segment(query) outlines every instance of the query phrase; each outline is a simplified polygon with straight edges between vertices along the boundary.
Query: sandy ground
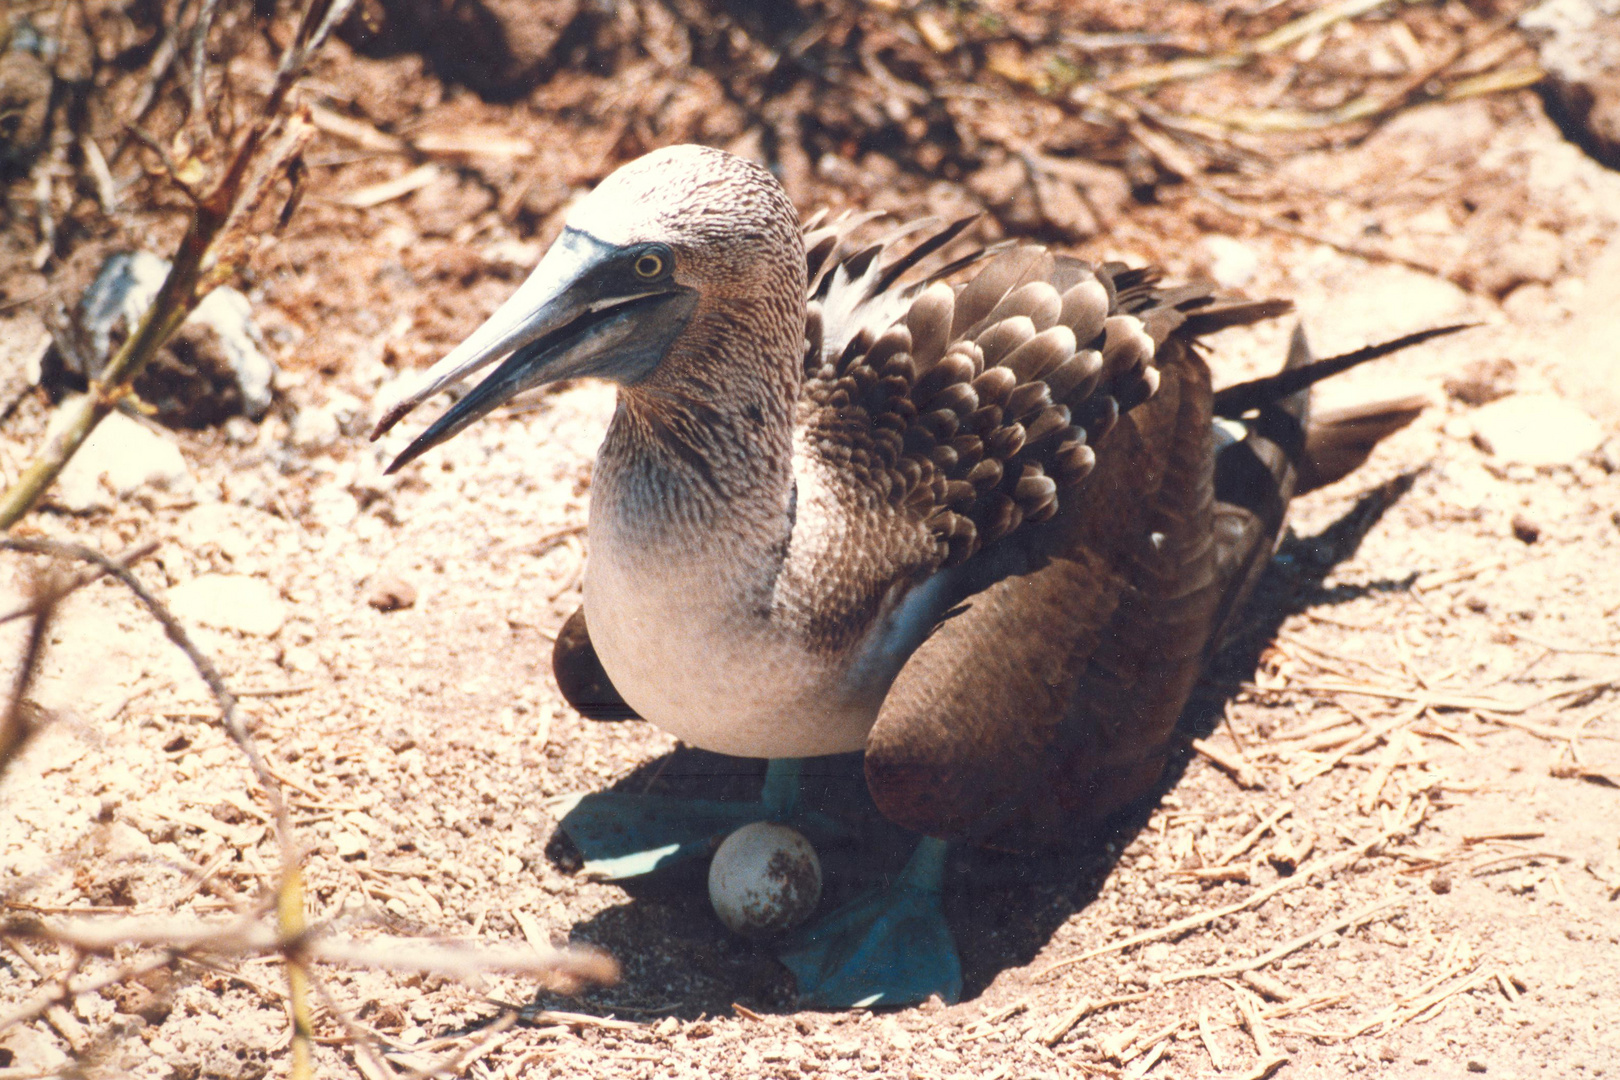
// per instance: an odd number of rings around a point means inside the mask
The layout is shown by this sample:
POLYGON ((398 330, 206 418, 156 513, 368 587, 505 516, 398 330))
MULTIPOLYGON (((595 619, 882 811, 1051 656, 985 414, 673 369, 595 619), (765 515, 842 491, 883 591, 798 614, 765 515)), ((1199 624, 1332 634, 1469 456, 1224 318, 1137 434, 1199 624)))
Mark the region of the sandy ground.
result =
MULTIPOLYGON (((364 162, 312 196, 308 217, 251 291, 283 375, 277 409, 261 424, 174 433, 186 474, 84 514, 46 508, 31 527, 113 551, 157 541, 136 575, 179 612, 243 698, 257 742, 289 793, 312 921, 345 932, 598 945, 623 966, 618 985, 561 998, 511 975, 458 980, 327 966, 316 1024, 320 1075, 385 1075, 363 1040, 403 1072, 447 1059, 468 1076, 801 1077, 1255 1076, 1280 1057, 1279 1076, 1600 1077, 1620 1068, 1620 469, 1620 179, 1568 145, 1529 94, 1410 111, 1359 145, 1293 157, 1278 179, 1308 211, 1290 235, 1191 186, 1076 250, 1236 275, 1247 293, 1291 296, 1321 354, 1458 319, 1481 327, 1347 377, 1327 394, 1355 398, 1398 380, 1430 391, 1435 405, 1351 479, 1302 501, 1242 643, 1220 658, 1184 725, 1236 769, 1189 748, 1150 806, 1048 860, 956 854, 946 900, 968 980, 962 1004, 839 1014, 795 1011, 790 978, 765 948, 728 935, 693 876, 628 888, 580 880, 554 830, 558 797, 618 785, 746 795, 758 765, 692 753, 648 725, 588 723, 562 703, 549 676, 550 636, 578 603, 591 460, 613 402, 603 386, 569 386, 483 423, 395 478, 381 471, 417 425, 370 445, 361 434, 392 392, 509 292, 554 227, 488 224, 454 237, 432 224, 484 189, 453 178, 366 211, 338 204, 343 191, 406 170, 404 163, 364 162), (1596 419, 1609 443, 1557 466, 1511 464, 1474 438, 1486 397, 1547 393, 1596 419), (218 574, 250 581, 247 601, 218 596, 218 574)), ((59 611, 31 698, 51 720, 0 779, 0 899, 11 918, 101 914, 221 917, 266 895, 279 863, 264 799, 197 677, 124 588, 104 581, 76 592, 59 611)), ((0 1077, 82 1069, 94 1076, 255 1078, 288 1071, 287 980, 279 963, 180 961, 0 1034, 0 1077)), ((825 852, 829 905, 897 868, 904 846, 861 801, 858 762, 836 759, 813 769, 812 796, 846 809, 870 845, 825 852)), ((1216 375, 1228 380, 1277 363, 1290 326, 1278 323, 1216 340, 1216 375)), ((0 1009, 25 1001, 70 959, 65 949, 0 952, 0 1009)), ((48 405, 31 394, 6 419, 0 461, 10 479, 42 432, 48 405)), ((10 368, 39 349, 40 317, 26 305, 0 314, 0 356, 10 368)), ((0 570, 8 610, 34 563, 8 556, 0 570)), ((0 666, 15 663, 24 628, 0 625, 0 666)), ((92 977, 148 953, 85 960, 92 977)))

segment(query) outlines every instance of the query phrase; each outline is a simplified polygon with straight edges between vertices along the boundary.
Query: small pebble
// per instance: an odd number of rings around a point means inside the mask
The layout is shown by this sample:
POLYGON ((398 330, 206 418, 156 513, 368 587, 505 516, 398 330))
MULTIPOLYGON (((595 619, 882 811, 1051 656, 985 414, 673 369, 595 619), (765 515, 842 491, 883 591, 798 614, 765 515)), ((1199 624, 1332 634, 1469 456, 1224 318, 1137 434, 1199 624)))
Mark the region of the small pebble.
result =
POLYGON ((1438 895, 1448 894, 1452 888, 1451 878, 1442 871, 1432 876, 1429 882, 1430 891, 1438 895))
POLYGON ((1526 544, 1532 544, 1538 541, 1541 535, 1541 529, 1538 524, 1522 514, 1514 514, 1511 524, 1512 531, 1515 538, 1526 544))
POLYGON ((368 588, 367 603, 380 612, 389 612, 413 607, 417 598, 417 591, 411 583, 395 575, 383 574, 374 579, 368 588))
POLYGON ((1487 1066, 1481 1062, 1470 1060, 1466 1066, 1468 1071, 1472 1073, 1484 1073, 1488 1071, 1487 1066))
POLYGON ((1491 403, 1508 395, 1516 375, 1516 367, 1511 360, 1500 358, 1495 360, 1479 360, 1468 365, 1459 372, 1446 378, 1442 385, 1447 394, 1454 399, 1468 405, 1476 407, 1491 403))
POLYGON ((1620 436, 1615 436, 1610 438, 1593 453, 1593 462, 1605 472, 1611 474, 1620 473, 1620 436))

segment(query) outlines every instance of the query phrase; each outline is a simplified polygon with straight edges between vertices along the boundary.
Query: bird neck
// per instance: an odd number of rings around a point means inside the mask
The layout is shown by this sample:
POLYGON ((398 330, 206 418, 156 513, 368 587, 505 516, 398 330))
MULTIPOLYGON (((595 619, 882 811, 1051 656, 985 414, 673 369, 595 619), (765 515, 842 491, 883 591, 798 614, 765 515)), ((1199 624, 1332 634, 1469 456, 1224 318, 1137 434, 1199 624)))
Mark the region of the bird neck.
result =
POLYGON ((758 302, 744 301, 702 309, 653 374, 635 385, 621 389, 617 410, 600 452, 593 478, 591 534, 593 550, 605 543, 640 550, 648 559, 677 554, 689 565, 692 556, 708 551, 746 578, 773 579, 784 555, 794 513, 793 426, 802 377, 803 308, 787 319, 763 317, 758 302))

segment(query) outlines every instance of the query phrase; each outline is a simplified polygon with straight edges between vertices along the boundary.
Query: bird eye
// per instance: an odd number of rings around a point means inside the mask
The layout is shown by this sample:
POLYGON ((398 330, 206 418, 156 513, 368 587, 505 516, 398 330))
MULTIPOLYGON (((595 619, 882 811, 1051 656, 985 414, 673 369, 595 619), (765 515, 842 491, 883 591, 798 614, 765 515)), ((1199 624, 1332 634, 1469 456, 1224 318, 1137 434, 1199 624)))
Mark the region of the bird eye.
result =
POLYGON ((655 279, 663 274, 666 266, 665 259, 657 253, 649 251, 638 256, 633 263, 633 268, 637 276, 645 280, 655 279))

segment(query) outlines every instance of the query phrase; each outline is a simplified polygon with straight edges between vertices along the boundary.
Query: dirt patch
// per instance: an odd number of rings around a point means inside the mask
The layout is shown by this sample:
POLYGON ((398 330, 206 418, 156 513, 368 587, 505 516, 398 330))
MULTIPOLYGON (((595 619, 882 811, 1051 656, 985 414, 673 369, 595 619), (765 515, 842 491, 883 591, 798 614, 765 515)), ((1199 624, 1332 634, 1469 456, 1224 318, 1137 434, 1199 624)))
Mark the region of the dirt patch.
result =
MULTIPOLYGON (((1613 1075, 1620 1038, 1604 1007, 1620 974, 1620 380, 1620 179, 1564 140, 1531 90, 1412 108, 1398 93, 1464 41, 1471 49, 1440 83, 1506 71, 1530 55, 1489 5, 1424 5, 1324 29, 1239 67, 1143 90, 1122 83, 1149 64, 1218 56, 1290 24, 1304 5, 1186 4, 1105 6, 1081 20, 1060 5, 795 7, 768 23, 744 6, 552 4, 479 87, 434 49, 384 32, 411 5, 377 4, 370 38, 351 26, 310 82, 321 128, 301 210, 254 264, 247 290, 281 378, 264 422, 163 434, 182 450, 188 473, 77 515, 47 508, 31 526, 113 551, 158 541, 136 573, 159 596, 247 577, 280 597, 278 624, 200 614, 193 633, 226 674, 291 801, 312 921, 348 932, 601 945, 623 965, 617 986, 563 999, 509 975, 471 982, 323 968, 317 1063, 324 1075, 381 1075, 358 1045, 369 1038, 407 1071, 461 1052, 477 1076, 896 1076, 1250 1075, 1283 1056, 1282 1076, 1613 1075), (411 373, 456 343, 515 286, 552 237, 566 202, 628 156, 680 139, 722 144, 772 162, 798 204, 987 216, 979 236, 1030 235, 1094 256, 1151 260, 1258 295, 1291 295, 1322 354, 1451 320, 1483 327, 1346 378, 1327 393, 1354 399, 1397 377, 1433 391, 1436 404, 1349 480, 1304 500, 1240 641, 1211 672, 1184 724, 1190 741, 1159 798, 1102 835, 1038 861, 956 853, 946 897, 968 984, 963 1004, 837 1015, 794 1011, 790 980, 766 947, 729 935, 710 912, 700 873, 625 889, 578 879, 554 834, 556 798, 613 786, 751 797, 759 766, 692 752, 646 724, 587 722, 562 703, 550 678, 550 640, 578 604, 590 464, 613 403, 601 386, 570 386, 505 411, 395 478, 381 473, 410 431, 370 445, 362 434, 411 373), (1475 440, 1475 410, 1508 393, 1561 396, 1598 420, 1607 442, 1556 468, 1502 461, 1475 440), (1389 123, 1314 127, 1305 122, 1366 97, 1400 103, 1389 123), (522 1009, 517 1026, 491 1029, 508 1004, 522 1009), (1260 135, 1288 109, 1292 130, 1260 135)), ((33 701, 51 720, 2 778, 0 893, 10 919, 108 913, 221 917, 267 894, 278 862, 266 807, 193 671, 122 587, 103 582, 73 594, 54 625, 33 701)), ((43 433, 49 406, 21 375, 43 350, 49 305, 73 300, 108 252, 137 243, 166 254, 180 231, 179 199, 139 147, 113 152, 162 35, 146 9, 89 3, 82 35, 40 4, 28 17, 62 42, 52 135, 9 186, 0 232, 1 474, 12 480, 43 433), (102 212, 79 137, 101 141, 122 209, 102 212)), ((287 1072, 286 980, 278 965, 177 961, 0 1035, 0 1068, 161 1077, 254 1077, 287 1072)), ((807 797, 853 821, 863 842, 823 852, 824 910, 899 869, 907 840, 872 811, 852 758, 815 767, 807 797)), ((1290 327, 1278 323, 1218 339, 1216 375, 1227 382, 1277 364, 1290 327)), ((273 50, 247 9, 222 4, 215 39, 243 73, 264 72, 273 50)), ((4 1008, 20 1004, 74 959, 51 950, 0 955, 4 1008)), ((185 83, 163 83, 144 124, 177 130, 185 83)), ((1 610, 10 610, 31 564, 8 558, 1 610)), ((0 626, 0 664, 19 654, 20 620, 0 626)), ((87 958, 88 977, 133 958, 87 958)))

